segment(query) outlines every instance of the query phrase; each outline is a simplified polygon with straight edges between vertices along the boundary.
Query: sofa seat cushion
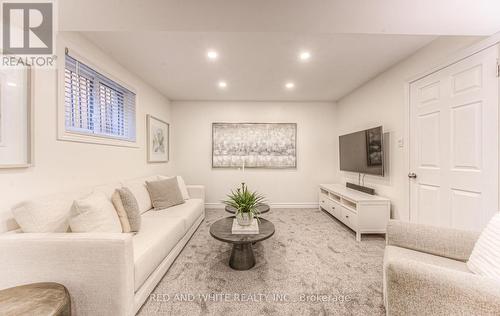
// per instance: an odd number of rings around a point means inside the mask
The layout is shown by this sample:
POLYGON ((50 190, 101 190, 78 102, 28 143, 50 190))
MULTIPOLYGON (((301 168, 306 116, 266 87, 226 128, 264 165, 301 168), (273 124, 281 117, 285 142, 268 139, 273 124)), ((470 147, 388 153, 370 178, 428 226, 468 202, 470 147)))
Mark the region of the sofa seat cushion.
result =
POLYGON ((186 231, 183 218, 174 216, 164 209, 163 211, 151 211, 147 212, 142 215, 142 224, 141 229, 133 238, 134 264, 134 270, 135 282, 134 280, 135 292, 139 289, 149 276, 154 271, 181 239, 185 235, 186 231))
POLYGON ((195 222, 202 214, 204 210, 204 201, 201 199, 188 199, 182 204, 167 208, 168 209, 160 210, 163 212, 167 212, 172 216, 179 217, 183 219, 185 223, 185 228, 187 232, 195 222))

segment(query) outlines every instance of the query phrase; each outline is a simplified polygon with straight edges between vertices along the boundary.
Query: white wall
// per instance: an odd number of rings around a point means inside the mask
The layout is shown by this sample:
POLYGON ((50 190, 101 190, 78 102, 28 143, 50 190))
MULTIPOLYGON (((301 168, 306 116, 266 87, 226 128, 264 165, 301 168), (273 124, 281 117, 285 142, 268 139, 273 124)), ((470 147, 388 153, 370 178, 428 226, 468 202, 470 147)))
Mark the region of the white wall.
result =
MULTIPOLYGON (((377 193, 392 199, 392 208, 393 218, 408 219, 409 215, 407 196, 408 188, 407 167, 405 163, 405 155, 404 148, 398 146, 398 140, 402 139, 406 146, 407 139, 403 139, 405 133, 405 84, 408 79, 429 69, 437 63, 444 61, 446 57, 479 40, 477 37, 443 37, 437 39, 427 46, 418 51, 412 56, 396 65, 365 84, 337 102, 337 118, 339 135, 371 127, 383 125, 385 132, 389 132, 388 142, 388 174, 384 177, 366 176, 365 185, 375 188, 377 193)), ((340 180, 344 182, 348 180, 357 182, 357 174, 341 172, 340 180)))
POLYGON ((34 166, 27 169, 0 170, 0 217, 7 215, 11 205, 27 198, 57 192, 62 192, 92 185, 109 183, 118 180, 160 173, 172 173, 172 162, 159 164, 147 164, 146 147, 146 114, 152 114, 168 122, 171 122, 169 100, 118 64, 83 37, 76 33, 59 33, 57 40, 57 46, 71 45, 78 48, 79 53, 96 64, 100 68, 106 72, 113 75, 136 90, 137 122, 137 141, 139 148, 129 148, 60 141, 56 140, 56 131, 57 79, 56 70, 35 70, 34 77, 34 166))
POLYGON ((335 106, 334 103, 278 102, 172 102, 173 130, 173 156, 176 162, 176 170, 189 183, 206 185, 207 203, 219 203, 231 189, 237 186, 244 180, 251 189, 257 190, 265 195, 270 203, 277 205, 294 204, 294 206, 310 206, 317 203, 317 184, 334 181, 338 176, 338 168, 335 106), (211 130, 213 122, 280 122, 297 123, 297 157, 298 169, 291 170, 245 169, 245 173, 232 169, 211 169, 211 130))

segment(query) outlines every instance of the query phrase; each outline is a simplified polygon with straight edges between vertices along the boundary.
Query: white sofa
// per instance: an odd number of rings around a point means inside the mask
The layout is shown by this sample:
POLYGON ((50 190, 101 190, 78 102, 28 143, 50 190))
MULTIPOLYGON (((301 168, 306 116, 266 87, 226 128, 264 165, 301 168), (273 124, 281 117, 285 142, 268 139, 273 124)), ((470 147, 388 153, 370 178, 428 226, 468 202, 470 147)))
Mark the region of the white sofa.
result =
MULTIPOLYGON (((203 186, 187 186, 190 198, 183 204, 159 211, 150 210, 142 213, 142 227, 138 234, 126 233, 23 233, 19 229, 0 234, 0 289, 28 283, 49 281, 61 283, 68 288, 71 298, 73 315, 133 315, 137 312, 201 223, 205 216, 203 186)), ((83 190, 78 192, 53 195, 54 207, 70 207, 72 201, 76 197, 87 194, 94 190, 100 190, 110 196, 116 187, 127 186, 126 182, 83 190)), ((136 184, 159 177, 155 176, 132 180, 136 184)), ((46 205, 48 198, 39 198, 46 205)))

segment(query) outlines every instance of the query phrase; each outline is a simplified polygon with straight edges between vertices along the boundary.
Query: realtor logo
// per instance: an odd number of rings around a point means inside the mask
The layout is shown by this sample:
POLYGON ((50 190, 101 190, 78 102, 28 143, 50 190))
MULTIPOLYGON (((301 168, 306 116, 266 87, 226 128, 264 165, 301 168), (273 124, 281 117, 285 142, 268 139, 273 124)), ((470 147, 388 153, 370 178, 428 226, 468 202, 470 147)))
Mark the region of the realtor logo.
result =
POLYGON ((3 38, 3 54, 16 54, 20 55, 45 54, 53 54, 53 2, 26 3, 12 2, 4 2, 2 6, 3 15, 2 13, 3 26, 2 30, 3 38))

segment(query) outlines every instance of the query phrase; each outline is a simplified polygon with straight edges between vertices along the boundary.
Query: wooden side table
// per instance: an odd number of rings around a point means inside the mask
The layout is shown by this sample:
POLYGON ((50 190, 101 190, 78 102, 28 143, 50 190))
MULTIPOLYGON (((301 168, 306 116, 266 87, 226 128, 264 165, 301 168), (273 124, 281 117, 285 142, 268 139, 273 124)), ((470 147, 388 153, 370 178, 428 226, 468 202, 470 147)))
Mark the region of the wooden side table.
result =
POLYGON ((63 285, 56 283, 45 282, 41 283, 28 284, 0 290, 0 315, 7 316, 33 315, 42 316, 67 316, 71 315, 71 302, 69 293, 63 285))

